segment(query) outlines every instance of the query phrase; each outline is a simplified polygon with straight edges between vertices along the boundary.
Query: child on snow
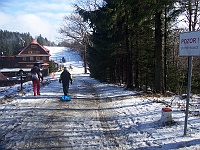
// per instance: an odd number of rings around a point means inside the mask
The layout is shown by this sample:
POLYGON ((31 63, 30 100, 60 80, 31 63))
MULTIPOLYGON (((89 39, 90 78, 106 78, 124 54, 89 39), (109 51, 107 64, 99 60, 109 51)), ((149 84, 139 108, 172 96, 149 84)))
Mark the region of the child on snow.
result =
POLYGON ((72 85, 72 78, 70 73, 68 72, 66 67, 64 67, 64 71, 61 73, 60 77, 59 82, 62 83, 63 88, 63 92, 66 97, 68 92, 69 86, 69 81, 72 85))

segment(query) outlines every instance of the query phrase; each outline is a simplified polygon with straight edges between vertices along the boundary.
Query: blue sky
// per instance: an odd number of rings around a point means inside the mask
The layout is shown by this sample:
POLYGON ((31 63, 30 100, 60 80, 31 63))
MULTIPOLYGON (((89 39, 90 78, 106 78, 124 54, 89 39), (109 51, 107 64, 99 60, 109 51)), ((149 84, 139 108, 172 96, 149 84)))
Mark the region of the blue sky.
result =
POLYGON ((0 29, 3 30, 13 31, 14 32, 27 33, 29 32, 33 37, 37 36, 41 34, 43 37, 47 37, 49 40, 54 41, 56 42, 59 36, 58 30, 63 22, 63 18, 65 15, 69 15, 74 10, 73 5, 77 1, 75 0, 0 0, 0 19, 1 17, 0 25, 0 29))

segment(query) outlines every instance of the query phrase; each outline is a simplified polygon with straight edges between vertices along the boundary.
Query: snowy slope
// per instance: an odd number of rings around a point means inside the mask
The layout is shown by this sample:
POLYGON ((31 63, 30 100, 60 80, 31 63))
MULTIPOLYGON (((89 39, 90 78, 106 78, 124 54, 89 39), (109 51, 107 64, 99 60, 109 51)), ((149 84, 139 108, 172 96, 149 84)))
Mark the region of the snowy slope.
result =
POLYGON ((62 58, 64 57, 66 61, 66 64, 75 64, 79 62, 81 63, 81 59, 82 60, 80 56, 79 56, 77 52, 70 51, 70 49, 63 47, 51 47, 45 46, 46 48, 50 50, 50 55, 51 53, 50 59, 51 59, 58 62, 59 63, 61 63, 62 58))
MULTIPOLYGON (((70 70, 74 77, 74 83, 71 87, 72 98, 75 100, 66 107, 70 108, 77 109, 89 103, 88 99, 90 100, 95 99, 99 99, 98 108, 94 109, 99 111, 99 115, 103 117, 104 121, 106 120, 109 129, 103 129, 111 134, 116 136, 111 138, 115 138, 115 144, 106 149, 159 149, 165 150, 172 149, 188 150, 192 149, 196 150, 200 150, 200 117, 189 113, 188 124, 188 132, 187 136, 183 136, 185 115, 183 111, 181 111, 185 105, 185 99, 181 100, 178 96, 171 97, 143 96, 136 92, 132 91, 126 91, 121 87, 111 84, 101 83, 91 78, 87 75, 83 74, 84 70, 82 66, 81 58, 76 53, 72 53, 65 48, 55 47, 48 47, 53 58, 57 57, 59 61, 64 56, 70 58, 65 64, 66 65, 72 64, 74 70, 70 70), (162 124, 161 119, 162 108, 166 107, 166 105, 171 105, 173 122, 170 124, 162 124), (87 93, 88 87, 84 89, 85 83, 95 88, 95 93, 87 93), (78 105, 78 99, 87 99, 82 105, 78 105), (119 148, 114 148, 116 146, 119 148)), ((82 146, 86 149, 91 149, 88 145, 93 146, 93 149, 105 149, 93 141, 99 142, 104 135, 102 131, 98 128, 100 126, 103 128, 104 124, 98 125, 99 121, 93 118, 87 119, 80 117, 80 123, 72 124, 69 128, 75 130, 77 135, 81 134, 82 130, 75 127, 79 125, 83 128, 89 126, 87 129, 93 129, 90 133, 90 138, 94 140, 86 140, 87 144, 79 144, 82 146), (101 131, 98 132, 99 136, 95 134, 96 129, 101 131)), ((32 96, 32 91, 31 82, 24 84, 26 95, 16 94, 22 97, 11 102, 6 102, 0 105, 0 109, 12 107, 12 105, 27 103, 33 103, 37 104, 44 99, 33 99, 28 102, 26 98, 32 96)), ((62 94, 62 89, 57 87, 61 85, 57 82, 60 72, 57 72, 54 80, 50 76, 45 79, 49 81, 50 88, 47 84, 41 90, 43 95, 47 97, 58 96, 59 98, 62 94), (54 91, 58 91, 55 94, 54 91)), ((17 86, 8 88, 2 87, 8 93, 16 93, 17 86)), ((109 147, 109 138, 102 142, 109 147)), ((48 103, 50 108, 54 108, 55 101, 54 103, 48 103)), ((80 142, 79 139, 75 139, 75 135, 71 140, 80 142)), ((2 91, 1 96, 7 93, 2 91)), ((198 96, 193 99, 200 100, 198 96)), ((4 116, 3 112, 1 112, 0 116, 4 116)), ((90 109, 87 106, 84 110, 90 109)), ((49 99, 45 99, 45 101, 49 101, 49 99)), ((195 110, 199 110, 198 106, 195 110)), ((43 107, 38 105, 37 107, 43 107)), ((83 138, 82 142, 85 142, 83 138)))

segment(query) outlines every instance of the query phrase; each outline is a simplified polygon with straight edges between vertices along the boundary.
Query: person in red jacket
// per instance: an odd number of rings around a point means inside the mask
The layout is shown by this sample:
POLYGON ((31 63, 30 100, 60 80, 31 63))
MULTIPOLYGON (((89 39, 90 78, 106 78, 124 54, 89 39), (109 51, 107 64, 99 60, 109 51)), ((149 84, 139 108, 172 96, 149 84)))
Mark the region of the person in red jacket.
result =
POLYGON ((31 79, 33 84, 33 88, 34 96, 39 95, 40 95, 40 81, 43 81, 43 77, 41 72, 39 68, 39 65, 38 64, 34 64, 33 68, 31 70, 31 79))
POLYGON ((68 72, 66 67, 64 67, 64 71, 61 73, 60 77, 59 82, 62 83, 63 87, 63 92, 65 96, 67 96, 69 87, 69 81, 72 85, 72 78, 70 73, 68 72))

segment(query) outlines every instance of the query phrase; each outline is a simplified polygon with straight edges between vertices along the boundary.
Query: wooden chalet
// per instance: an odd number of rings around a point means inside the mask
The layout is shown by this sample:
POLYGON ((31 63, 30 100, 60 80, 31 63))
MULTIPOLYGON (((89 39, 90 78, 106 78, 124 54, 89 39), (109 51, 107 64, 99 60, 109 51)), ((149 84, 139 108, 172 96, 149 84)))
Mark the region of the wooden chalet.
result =
POLYGON ((16 56, 16 57, 18 61, 18 68, 32 68, 33 64, 37 63, 41 66, 45 63, 49 63, 49 59, 50 55, 49 50, 39 44, 38 44, 36 40, 33 40, 27 47, 23 48, 19 54, 17 55, 16 56))
POLYGON ((42 46, 35 40, 33 40, 29 45, 21 49, 20 51, 17 55, 13 56, 1 56, 2 62, 2 68, 10 68, 12 71, 12 68, 19 68, 25 70, 30 70, 33 66, 33 65, 37 63, 40 67, 41 68, 44 70, 46 76, 48 73, 48 69, 50 58, 50 51, 46 48, 42 46))

